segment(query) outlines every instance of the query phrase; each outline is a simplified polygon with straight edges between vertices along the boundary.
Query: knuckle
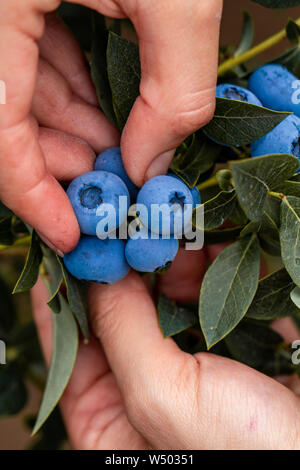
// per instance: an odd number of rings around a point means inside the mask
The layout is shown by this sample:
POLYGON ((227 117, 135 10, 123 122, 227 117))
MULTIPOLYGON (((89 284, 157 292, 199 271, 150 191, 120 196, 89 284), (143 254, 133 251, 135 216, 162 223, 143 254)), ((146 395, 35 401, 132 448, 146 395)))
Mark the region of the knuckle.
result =
POLYGON ((204 126, 213 118, 215 107, 215 99, 209 99, 196 104, 191 110, 183 111, 176 113, 173 119, 173 126, 176 133, 184 136, 189 134, 195 131, 204 126))

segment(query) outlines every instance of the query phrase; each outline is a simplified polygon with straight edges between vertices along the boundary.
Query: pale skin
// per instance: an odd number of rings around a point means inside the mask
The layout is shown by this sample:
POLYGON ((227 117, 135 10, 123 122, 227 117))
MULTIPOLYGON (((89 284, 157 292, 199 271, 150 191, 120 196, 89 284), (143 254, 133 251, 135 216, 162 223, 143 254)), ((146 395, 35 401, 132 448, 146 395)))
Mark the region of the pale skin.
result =
MULTIPOLYGON (((77 361, 70 383, 61 401, 61 406, 72 445, 79 449, 179 449, 252 448, 279 449, 300 448, 299 426, 300 416, 299 400, 295 393, 274 380, 233 361, 208 354, 189 355, 180 351, 171 339, 163 339, 150 293, 140 277, 132 272, 126 279, 113 286, 92 286, 90 293, 90 314, 94 335, 88 346, 81 344, 77 361)), ((79 239, 79 228, 69 202, 58 181, 69 180, 92 169, 95 154, 119 143, 120 137, 98 108, 96 97, 82 54, 73 38, 52 13, 61 3, 57 0, 1 0, 0 5, 0 79, 5 81, 7 88, 7 104, 0 107, 0 198, 23 219, 33 226, 58 253, 69 252, 79 239)), ((141 94, 135 104, 121 139, 124 162, 130 177, 140 186, 148 178, 166 171, 177 145, 189 134, 209 121, 214 112, 219 30, 222 7, 222 0, 166 0, 159 2, 151 0, 86 0, 77 2, 95 9, 108 16, 118 18, 129 17, 135 25, 140 41, 142 69, 141 94)), ((216 248, 196 253, 181 253, 171 270, 161 277, 160 290, 177 300, 197 300, 206 261, 214 257, 216 248)), ((36 320, 47 363, 51 354, 51 313, 45 305, 47 293, 40 280, 32 296, 36 320)))

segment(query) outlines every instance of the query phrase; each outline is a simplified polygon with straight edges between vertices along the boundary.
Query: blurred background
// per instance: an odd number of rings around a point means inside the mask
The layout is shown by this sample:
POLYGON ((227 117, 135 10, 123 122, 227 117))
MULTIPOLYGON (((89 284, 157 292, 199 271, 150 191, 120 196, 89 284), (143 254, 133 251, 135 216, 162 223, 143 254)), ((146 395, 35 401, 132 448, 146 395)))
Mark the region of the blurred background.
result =
MULTIPOLYGON (((289 17, 295 19, 300 17, 300 7, 284 10, 268 10, 248 0, 233 1, 229 0, 224 0, 224 10, 222 23, 221 40, 222 45, 232 44, 236 45, 239 41, 242 23, 242 11, 247 9, 253 16, 256 27, 255 43, 258 43, 284 28, 289 17)), ((30 427, 25 424, 32 424, 33 415, 37 413, 41 396, 39 390, 39 375, 36 373, 36 386, 28 383, 28 403, 22 413, 14 417, 0 419, 0 450, 14 450, 27 448, 35 442, 30 436, 30 427)), ((10 293, 23 267, 27 249, 20 247, 10 256, 0 251, 0 315, 8 310, 14 311, 26 326, 31 319, 31 311, 29 294, 20 294, 6 297, 2 292, 1 286, 4 281, 7 289, 10 293)), ((270 59, 277 56, 289 46, 288 41, 283 41, 264 56, 259 56, 258 61, 263 62, 266 58, 270 59)), ((56 420, 61 419, 56 415, 53 424, 55 430, 56 420)))

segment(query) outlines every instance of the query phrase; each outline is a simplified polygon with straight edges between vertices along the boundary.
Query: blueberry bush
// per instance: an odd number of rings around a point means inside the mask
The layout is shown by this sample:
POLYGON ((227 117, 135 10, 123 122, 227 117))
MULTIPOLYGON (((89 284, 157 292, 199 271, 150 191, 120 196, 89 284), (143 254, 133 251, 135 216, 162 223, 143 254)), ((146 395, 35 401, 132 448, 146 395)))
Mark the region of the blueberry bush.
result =
MULTIPOLYGON (((241 42, 236 46, 220 46, 219 80, 215 115, 210 123, 187 138, 178 148, 170 170, 188 190, 198 189, 204 210, 204 223, 196 228, 204 233, 204 245, 229 242, 207 270, 202 285, 198 304, 176 304, 164 295, 157 299, 158 318, 164 337, 171 337, 187 352, 208 351, 235 359, 269 375, 300 373, 299 366, 292 365, 291 348, 271 326, 273 319, 289 317, 300 327, 300 117, 300 104, 293 101, 291 86, 300 78, 300 20, 290 20, 283 30, 253 48, 254 24, 250 15, 245 11, 241 42), (291 46, 279 57, 273 57, 271 64, 262 64, 261 54, 287 37, 291 46), (275 260, 271 274, 260 279, 261 260, 266 256, 275 260)), ((25 406, 27 398, 26 381, 30 380, 43 389, 44 393, 39 413, 26 419, 35 436, 33 448, 58 448, 66 437, 57 405, 70 377, 76 359, 79 333, 88 341, 89 329, 86 305, 87 284, 72 276, 72 255, 65 262, 43 244, 35 232, 1 203, 0 208, 0 250, 4 260, 17 256, 16 268, 20 270, 20 258, 27 249, 25 264, 12 292, 21 296, 35 285, 39 274, 44 278, 49 290, 48 304, 53 313, 54 335, 54 351, 47 378, 34 326, 31 320, 23 321, 15 313, 15 304, 10 295, 10 283, 0 279, 1 302, 0 309, 0 338, 7 344, 7 364, 0 367, 0 416, 18 414, 25 406)), ((132 25, 126 20, 111 21, 82 6, 63 3, 58 11, 86 52, 101 108, 110 121, 121 131, 138 95, 141 71, 138 45, 124 37, 124 31, 132 30, 132 25)), ((137 271, 155 271, 152 260, 145 259, 138 241, 131 240, 126 248, 127 258, 137 271)), ((300 5, 300 0, 253 0, 267 8, 285 8, 300 5)), ((162 249, 168 251, 172 260, 179 246, 170 239, 162 249)), ((85 242, 93 251, 102 240, 88 238, 85 242)), ((114 251, 122 250, 119 240, 114 240, 114 251)), ((99 162, 97 170, 106 171, 105 162, 99 162)), ((130 194, 137 194, 137 188, 132 185, 129 189, 130 194)), ((103 271, 108 258, 103 250, 103 271)), ((114 283, 114 274, 110 266, 109 278, 114 283)), ((151 273, 151 283, 161 274, 151 273)), ((91 200, 91 194, 86 194, 87 205, 91 200)), ((195 207, 192 221, 197 222, 195 207)), ((147 240, 149 252, 153 240, 147 240)), ((0 269, 3 278, 7 270, 0 269)), ((116 161, 116 172, 121 171, 116 161)))

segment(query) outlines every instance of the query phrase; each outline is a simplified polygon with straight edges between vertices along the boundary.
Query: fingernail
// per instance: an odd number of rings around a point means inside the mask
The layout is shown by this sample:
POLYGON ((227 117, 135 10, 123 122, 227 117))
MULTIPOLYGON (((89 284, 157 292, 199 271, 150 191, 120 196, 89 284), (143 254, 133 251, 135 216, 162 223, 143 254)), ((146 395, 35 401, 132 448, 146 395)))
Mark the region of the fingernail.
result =
POLYGON ((53 245, 48 239, 38 232, 37 233, 38 235, 45 244, 59 256, 63 258, 64 257, 64 253, 53 245))
POLYGON ((175 153, 176 148, 166 152, 160 155, 154 159, 148 168, 147 173, 146 171, 145 181, 146 181, 155 176, 162 175, 166 173, 171 163, 175 153))

